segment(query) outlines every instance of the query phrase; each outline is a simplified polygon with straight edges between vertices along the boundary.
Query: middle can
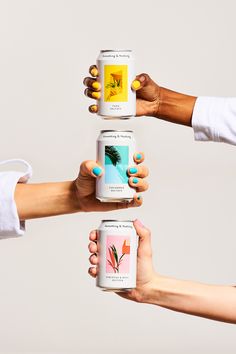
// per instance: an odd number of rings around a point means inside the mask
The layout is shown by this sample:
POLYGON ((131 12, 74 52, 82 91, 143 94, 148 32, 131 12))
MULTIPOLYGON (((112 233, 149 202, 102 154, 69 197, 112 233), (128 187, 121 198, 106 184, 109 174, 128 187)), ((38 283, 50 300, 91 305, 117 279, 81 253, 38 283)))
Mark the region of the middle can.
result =
POLYGON ((133 198, 135 193, 135 189, 129 186, 128 179, 128 167, 135 164, 133 158, 136 151, 136 146, 133 131, 129 130, 124 131, 112 130, 102 130, 97 140, 97 162, 104 168, 104 174, 96 180, 96 198, 103 202, 118 202, 131 201, 133 198))

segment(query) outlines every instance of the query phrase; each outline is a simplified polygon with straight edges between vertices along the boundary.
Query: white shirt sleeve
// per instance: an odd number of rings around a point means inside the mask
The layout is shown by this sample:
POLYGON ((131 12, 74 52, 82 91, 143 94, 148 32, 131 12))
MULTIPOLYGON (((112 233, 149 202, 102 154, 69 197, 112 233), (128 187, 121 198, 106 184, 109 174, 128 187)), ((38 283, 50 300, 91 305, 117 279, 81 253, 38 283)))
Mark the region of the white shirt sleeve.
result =
POLYGON ((18 159, 12 160, 6 160, 0 162, 0 167, 4 165, 12 164, 19 164, 23 165, 25 172, 21 172, 12 170, 0 172, 0 239, 5 238, 20 236, 24 234, 25 228, 25 222, 19 220, 16 204, 14 199, 14 195, 15 189, 17 183, 26 183, 32 175, 32 169, 30 165, 26 161, 18 159))
POLYGON ((208 141, 223 142, 231 144, 236 145, 236 97, 223 98, 225 97, 198 97, 196 101, 195 106, 193 112, 192 121, 192 125, 194 132, 194 136, 195 140, 202 141, 208 141))

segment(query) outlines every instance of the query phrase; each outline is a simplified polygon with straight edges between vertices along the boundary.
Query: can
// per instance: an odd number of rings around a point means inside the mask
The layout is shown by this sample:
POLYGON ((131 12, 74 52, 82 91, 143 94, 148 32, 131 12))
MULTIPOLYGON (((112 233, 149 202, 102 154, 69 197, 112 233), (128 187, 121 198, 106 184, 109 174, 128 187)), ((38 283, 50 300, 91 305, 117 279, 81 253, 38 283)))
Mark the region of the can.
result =
POLYGON ((131 89, 132 82, 135 78, 134 58, 131 50, 101 50, 97 60, 97 65, 99 73, 98 81, 101 83, 101 97, 98 101, 98 114, 104 118, 111 119, 126 119, 136 115, 136 92, 131 89))
POLYGON ((134 135, 132 131, 128 130, 124 131, 112 130, 102 130, 97 140, 97 162, 104 168, 104 174, 100 177, 96 179, 96 198, 103 202, 118 202, 131 201, 133 198, 135 193, 135 189, 129 186, 128 179, 129 178, 127 172, 129 166, 134 164, 133 156, 136 150, 134 135))
POLYGON ((112 291, 117 292, 124 291, 128 291, 136 287, 136 278, 137 256, 138 237, 132 221, 128 220, 127 221, 111 220, 102 220, 98 230, 98 273, 96 285, 104 291, 112 291))

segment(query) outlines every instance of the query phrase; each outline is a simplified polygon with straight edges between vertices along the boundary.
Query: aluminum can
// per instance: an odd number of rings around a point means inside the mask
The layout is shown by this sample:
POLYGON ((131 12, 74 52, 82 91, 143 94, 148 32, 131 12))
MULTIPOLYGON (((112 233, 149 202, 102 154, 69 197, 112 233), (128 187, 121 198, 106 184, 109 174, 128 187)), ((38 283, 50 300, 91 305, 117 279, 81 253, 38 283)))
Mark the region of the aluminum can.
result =
POLYGON ((105 291, 112 291, 117 292, 130 290, 136 287, 137 250, 138 238, 132 221, 102 220, 98 230, 98 267, 97 286, 101 288, 105 291))
POLYGON ((97 140, 97 162, 104 168, 104 174, 96 179, 96 198, 103 202, 118 202, 131 201, 133 198, 136 190, 128 185, 128 176, 127 171, 129 166, 134 165, 133 157, 136 150, 134 135, 132 131, 102 130, 97 140))
POLYGON ((97 60, 97 65, 99 73, 98 81, 101 83, 101 97, 98 101, 98 114, 104 118, 111 119, 126 119, 136 115, 136 92, 131 89, 131 84, 135 77, 134 58, 131 50, 101 50, 97 60))

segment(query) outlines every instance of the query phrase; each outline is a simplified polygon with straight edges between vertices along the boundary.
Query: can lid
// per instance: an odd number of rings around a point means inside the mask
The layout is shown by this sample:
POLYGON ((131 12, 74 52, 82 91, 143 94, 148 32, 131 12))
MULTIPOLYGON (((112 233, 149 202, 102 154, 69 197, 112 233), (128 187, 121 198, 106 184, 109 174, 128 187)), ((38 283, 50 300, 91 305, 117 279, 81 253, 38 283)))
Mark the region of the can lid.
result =
POLYGON ((116 50, 107 49, 103 50, 100 50, 101 53, 108 52, 132 52, 132 50, 128 50, 130 49, 126 50, 125 49, 123 50, 119 50, 121 49, 116 50))
POLYGON ((101 133, 110 132, 122 132, 127 133, 125 132, 133 133, 133 131, 131 130, 101 130, 101 133))
POLYGON ((101 222, 132 222, 133 224, 133 221, 131 220, 124 220, 110 219, 103 219, 105 220, 101 220, 101 222))

